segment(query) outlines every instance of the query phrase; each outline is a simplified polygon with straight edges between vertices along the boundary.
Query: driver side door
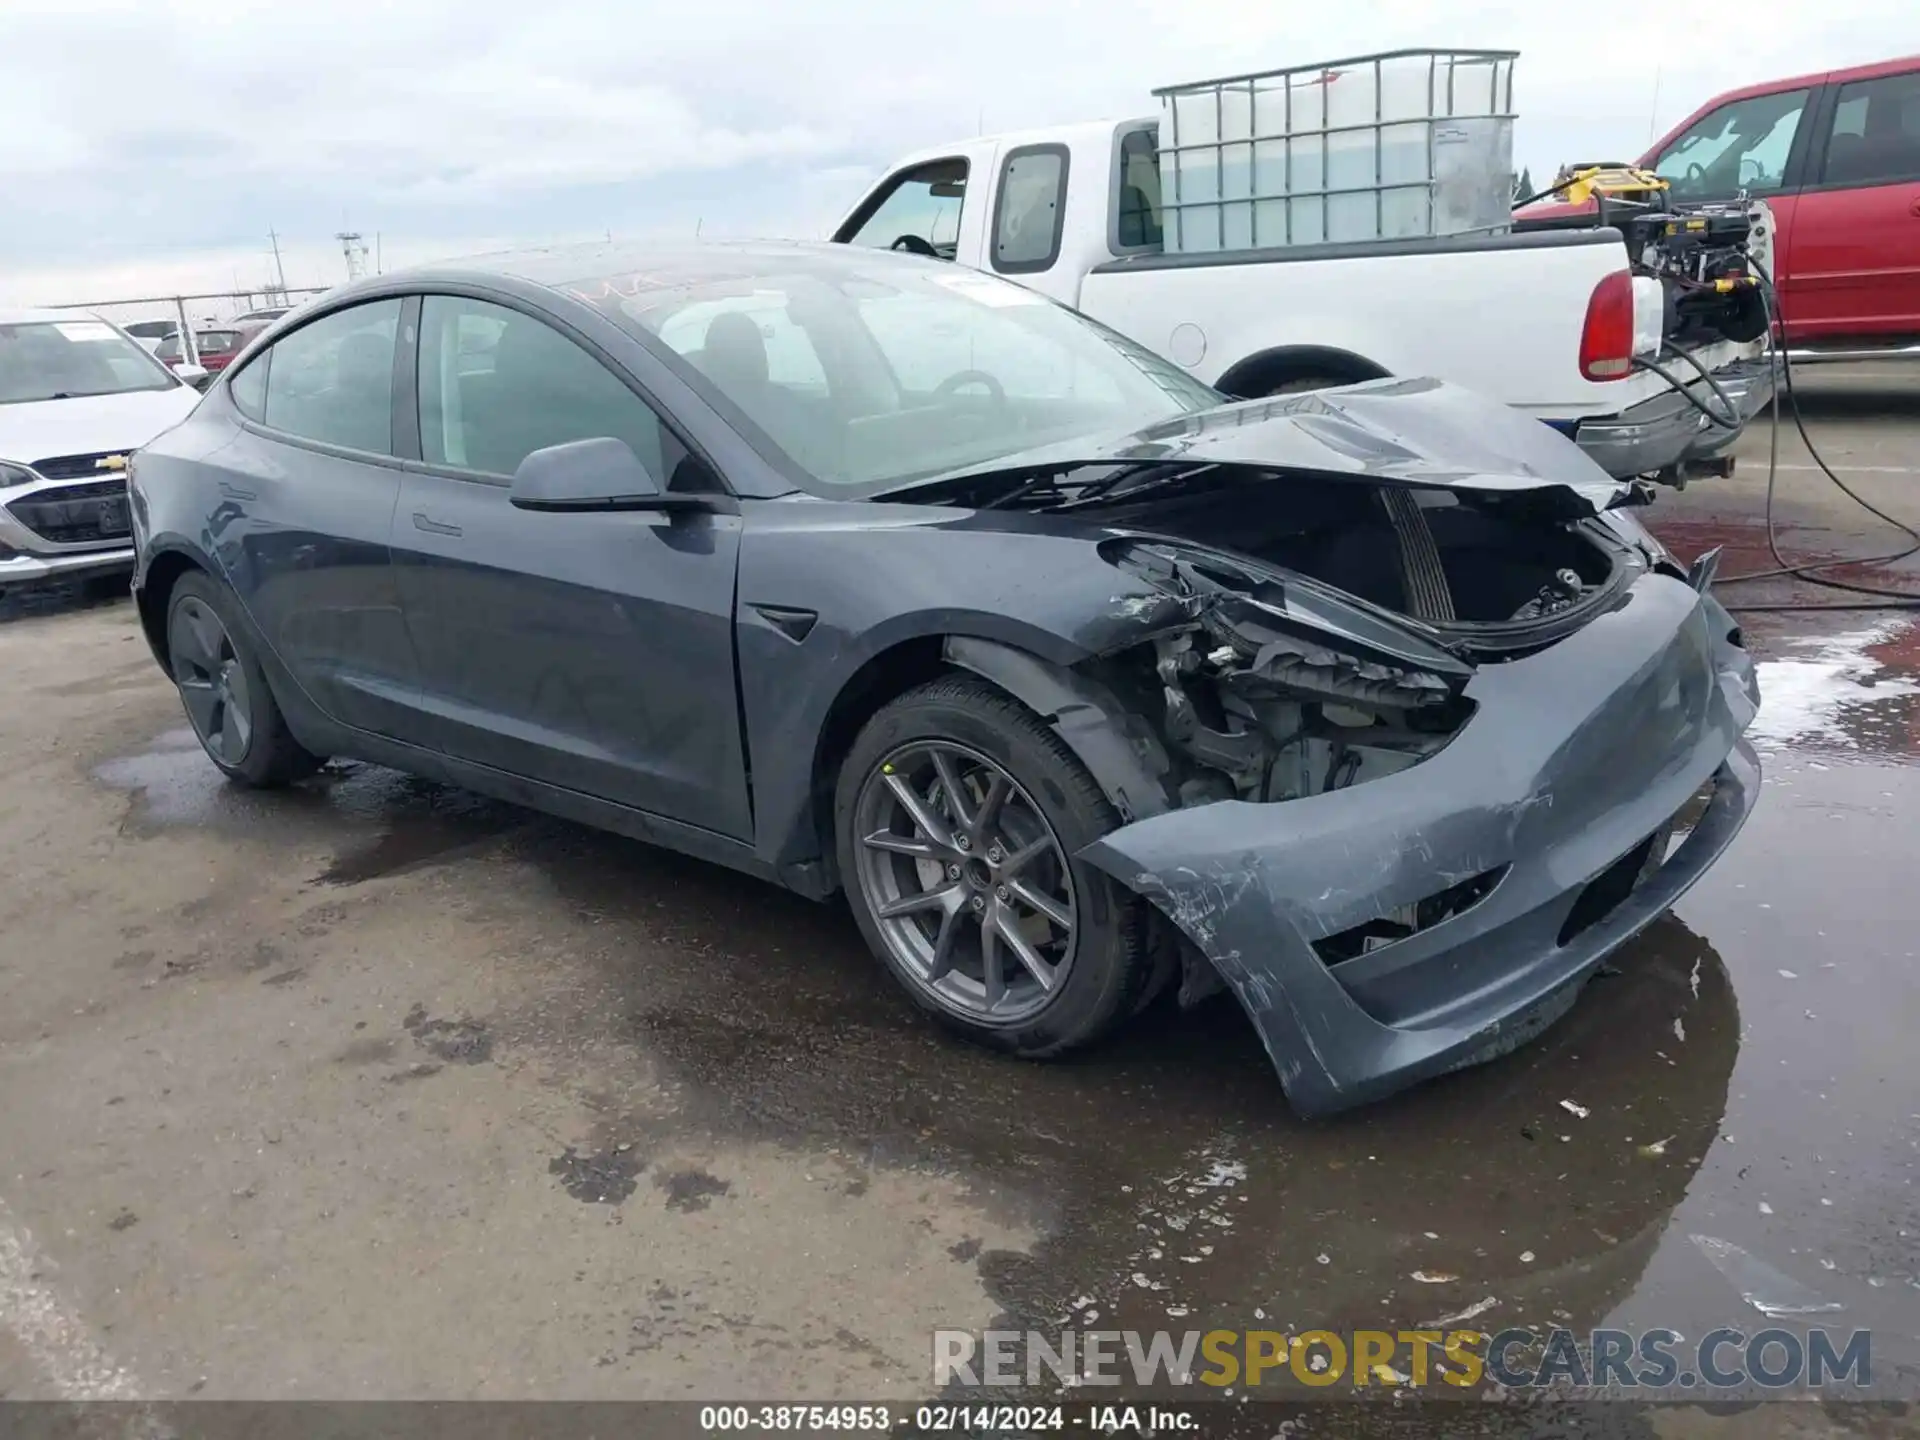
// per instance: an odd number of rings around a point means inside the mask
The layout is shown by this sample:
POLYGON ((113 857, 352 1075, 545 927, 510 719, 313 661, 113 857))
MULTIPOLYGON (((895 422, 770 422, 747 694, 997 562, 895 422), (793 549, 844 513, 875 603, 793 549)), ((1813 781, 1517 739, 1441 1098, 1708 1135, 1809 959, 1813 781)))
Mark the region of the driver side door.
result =
POLYGON ((607 436, 623 440, 669 491, 722 490, 720 479, 626 375, 540 314, 468 296, 429 294, 422 301, 412 373, 419 458, 407 467, 393 521, 392 565, 421 674, 417 741, 467 761, 744 841, 753 835, 734 672, 733 604, 741 521, 737 514, 630 512, 538 513, 510 504, 511 475, 528 452, 565 442, 607 436))

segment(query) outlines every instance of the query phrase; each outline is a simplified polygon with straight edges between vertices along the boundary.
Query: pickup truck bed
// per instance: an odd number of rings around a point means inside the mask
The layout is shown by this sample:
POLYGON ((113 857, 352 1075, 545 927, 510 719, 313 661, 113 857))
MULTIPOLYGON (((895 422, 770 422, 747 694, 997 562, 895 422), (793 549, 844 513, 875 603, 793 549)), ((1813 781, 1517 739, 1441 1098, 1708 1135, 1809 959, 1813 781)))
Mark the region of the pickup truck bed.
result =
MULTIPOLYGON (((1590 380, 1581 360, 1604 282, 1619 286, 1629 267, 1625 243, 1617 231, 1597 228, 1183 254, 1162 253, 1155 125, 1149 120, 1102 122, 958 142, 908 156, 868 193, 835 232, 835 240, 904 249, 1000 274, 1083 310, 1233 396, 1246 397, 1400 375, 1438 377, 1474 388, 1570 435, 1615 477, 1658 474, 1673 479, 1732 444, 1740 430, 1716 424, 1660 377, 1628 362, 1623 338, 1617 376, 1590 380)), ((1694 350, 1747 418, 1761 409, 1771 391, 1763 341, 1717 343, 1694 350)), ((1652 352, 1661 340, 1659 305, 1635 293, 1632 326, 1636 347, 1652 352)), ((1710 386, 1684 371, 1702 404, 1716 407, 1710 386)))

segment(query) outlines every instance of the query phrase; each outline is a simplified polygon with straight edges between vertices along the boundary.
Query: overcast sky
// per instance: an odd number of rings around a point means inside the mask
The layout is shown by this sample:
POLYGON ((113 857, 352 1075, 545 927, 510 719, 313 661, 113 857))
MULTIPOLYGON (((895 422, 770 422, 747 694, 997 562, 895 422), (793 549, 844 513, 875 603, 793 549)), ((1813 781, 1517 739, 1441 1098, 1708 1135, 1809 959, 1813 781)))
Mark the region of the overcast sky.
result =
POLYGON ((1263 0, 973 0, 936 6, 917 0, 146 0, 0 0, 0 302, 37 303, 260 284, 269 272, 267 229, 280 232, 290 284, 333 284, 344 277, 335 231, 378 233, 386 267, 514 243, 612 234, 811 235, 824 230, 897 153, 958 136, 1070 120, 1152 113, 1154 85, 1419 44, 1517 48, 1518 157, 1541 180, 1565 159, 1629 155, 1713 93, 1738 84, 1920 51, 1920 3, 1910 0, 1631 6, 1263 0))

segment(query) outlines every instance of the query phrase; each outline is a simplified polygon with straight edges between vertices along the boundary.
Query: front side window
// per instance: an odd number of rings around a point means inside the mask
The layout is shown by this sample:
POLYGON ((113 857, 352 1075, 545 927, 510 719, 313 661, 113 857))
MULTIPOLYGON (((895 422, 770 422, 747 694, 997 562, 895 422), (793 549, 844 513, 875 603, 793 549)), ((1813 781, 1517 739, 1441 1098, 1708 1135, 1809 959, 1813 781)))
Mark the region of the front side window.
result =
POLYGON ((674 464, 684 455, 650 408, 599 359, 547 323, 518 311, 474 299, 429 295, 422 303, 418 382, 422 457, 428 463, 499 476, 511 476, 528 454, 538 449, 584 439, 616 438, 625 442, 663 487, 675 480, 674 464))
POLYGON ((177 388, 179 383, 147 351, 101 320, 77 319, 0 325, 0 404, 24 403, 177 388))
POLYGON ((1048 270, 1058 256, 1064 221, 1069 154, 1064 146, 1049 145, 1018 148, 1010 152, 1003 166, 995 205, 992 261, 995 269, 1007 273, 1026 273, 1048 270))
POLYGON ((1821 179, 1826 184, 1867 185, 1920 180, 1920 71, 1847 84, 1840 91, 1821 179))
POLYGON ((390 298, 335 311, 286 336, 271 347, 265 387, 264 424, 297 437, 379 454, 392 454, 392 405, 394 354, 401 302, 390 298))
POLYGON ((899 250, 950 260, 955 256, 968 175, 968 162, 963 158, 955 157, 922 164, 898 175, 876 202, 869 202, 850 234, 844 231, 838 238, 857 245, 899 250))
POLYGON ((1689 199, 1732 196, 1742 191, 1761 193, 1781 188, 1794 139, 1811 93, 1805 89, 1746 98, 1723 105, 1693 124, 1662 153, 1652 168, 1669 182, 1674 197, 1689 199))

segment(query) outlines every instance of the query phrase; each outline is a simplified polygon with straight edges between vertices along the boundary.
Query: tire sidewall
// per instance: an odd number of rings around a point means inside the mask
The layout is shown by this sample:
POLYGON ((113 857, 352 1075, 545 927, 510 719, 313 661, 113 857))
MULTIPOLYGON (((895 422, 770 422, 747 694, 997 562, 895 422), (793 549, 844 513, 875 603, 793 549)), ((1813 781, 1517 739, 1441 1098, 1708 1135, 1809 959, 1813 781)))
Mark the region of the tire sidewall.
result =
POLYGON ((1097 809, 1076 798, 1062 773, 1062 755, 1023 726, 1000 724, 962 700, 935 695, 909 696, 880 712, 861 733, 842 765, 835 792, 836 853, 849 905, 865 939, 918 1005, 968 1036, 999 1048, 1042 1054, 1072 1045, 1083 1032, 1101 1029, 1131 979, 1125 970, 1133 962, 1127 930, 1136 921, 1111 878, 1077 857, 1080 850, 1116 827, 1103 799, 1097 809), (1077 910, 1074 960, 1058 993, 1038 1014, 995 1025, 947 1006, 904 970, 893 955, 861 891, 856 865, 858 797, 868 776, 886 755, 915 740, 950 740, 976 750, 1004 768, 1018 782, 1054 829, 1071 871, 1077 910))

